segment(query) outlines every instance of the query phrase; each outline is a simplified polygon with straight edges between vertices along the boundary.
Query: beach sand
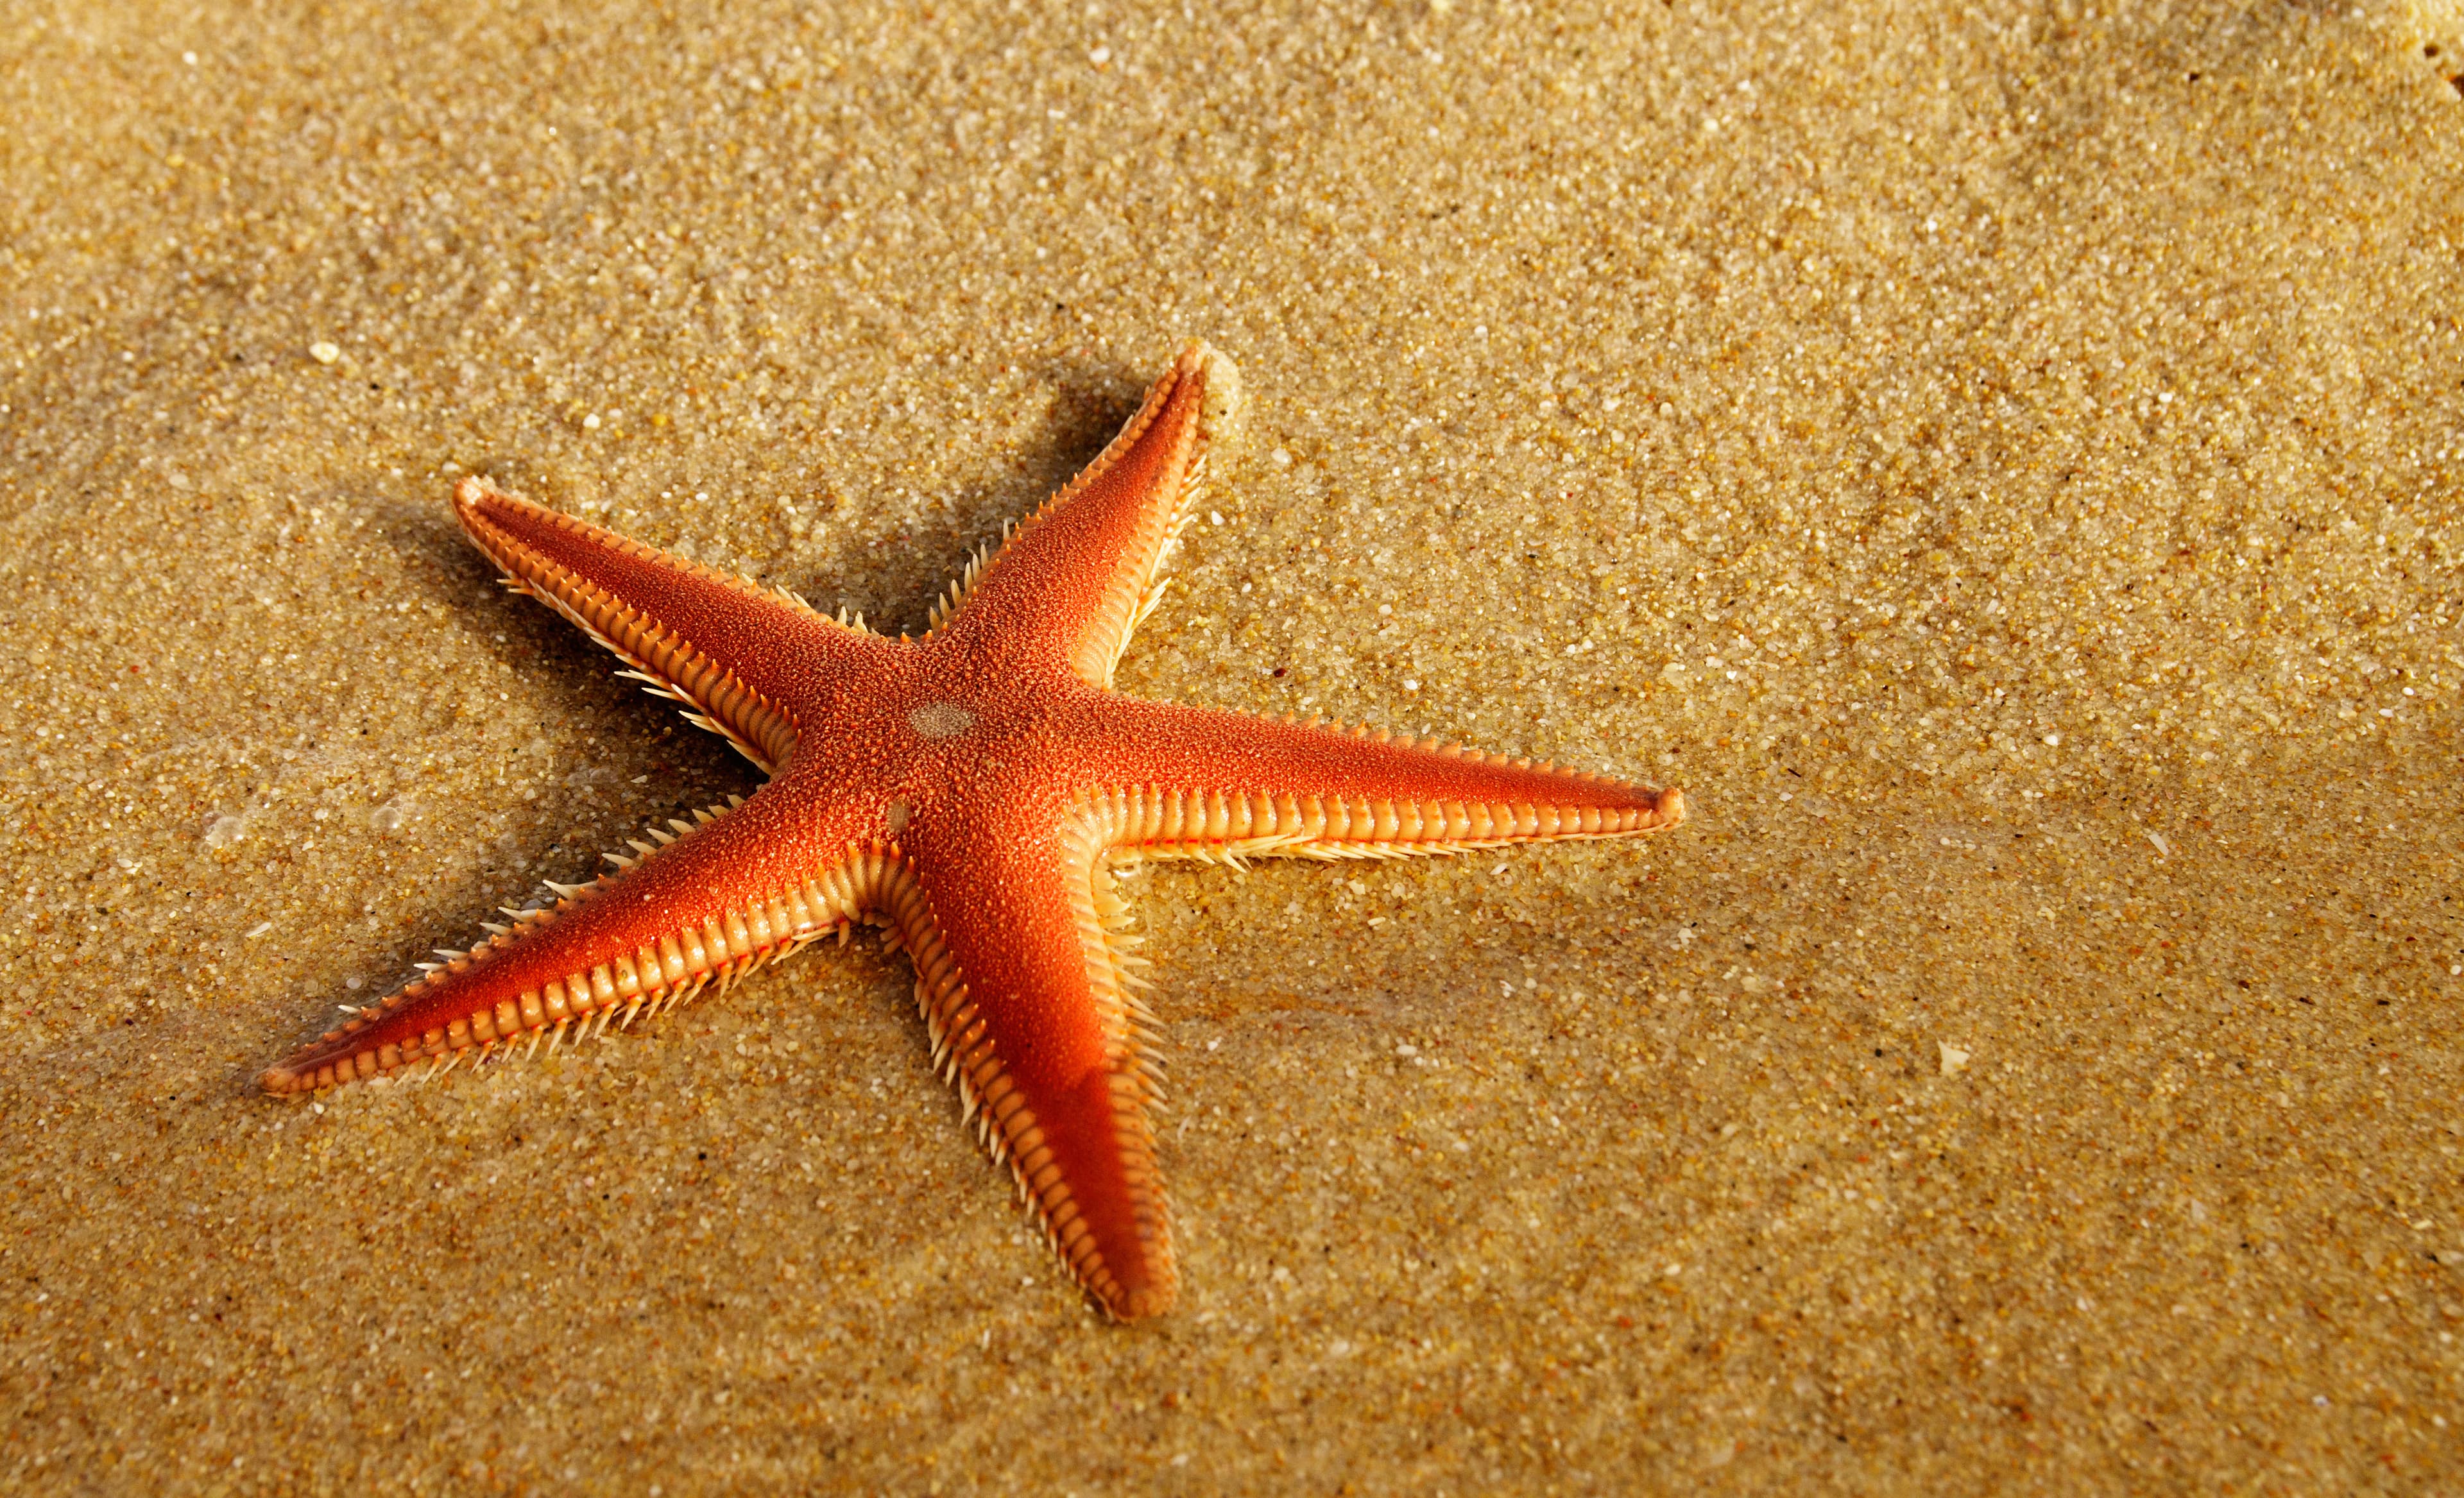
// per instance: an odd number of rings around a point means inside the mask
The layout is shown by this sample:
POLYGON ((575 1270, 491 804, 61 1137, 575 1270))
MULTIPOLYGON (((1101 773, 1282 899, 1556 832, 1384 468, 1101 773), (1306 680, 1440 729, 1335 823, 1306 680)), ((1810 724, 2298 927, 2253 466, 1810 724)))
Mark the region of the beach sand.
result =
POLYGON ((2457 802, 2464 547, 2464 20, 2428 5, 1378 5, 1234 11, 609 5, 560 20, 510 6, 24 6, 0 22, 0 1482, 14 1491, 2453 1491, 2464 1486, 2464 814, 2457 802), (1133 885, 1175 1068, 1164 1137, 1187 1289, 1170 1317, 1111 1327, 1064 1279, 932 1074, 904 961, 869 941, 810 955, 651 1028, 529 1065, 286 1102, 254 1091, 258 1069, 547 878, 578 880, 649 821, 750 790, 756 778, 544 608, 498 589, 445 506, 473 471, 646 540, 913 629, 965 558, 1089 459, 1188 337, 1240 362, 1250 429, 1118 683, 1143 695, 1412 729, 1685 789, 1693 820, 1658 838, 1369 866, 1162 867, 1133 885))

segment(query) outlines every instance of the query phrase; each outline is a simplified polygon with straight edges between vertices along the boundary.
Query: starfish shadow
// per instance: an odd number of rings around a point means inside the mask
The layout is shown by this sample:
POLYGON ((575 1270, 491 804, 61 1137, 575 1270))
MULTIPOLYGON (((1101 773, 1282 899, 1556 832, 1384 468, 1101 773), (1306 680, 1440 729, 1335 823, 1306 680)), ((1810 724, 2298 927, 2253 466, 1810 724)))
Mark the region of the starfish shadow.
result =
MULTIPOLYGON (((1013 452, 985 450, 976 472, 951 484, 928 532, 922 517, 868 514, 857 499, 844 519, 847 537, 819 566, 798 565, 803 575, 763 579, 787 584, 828 613, 843 600, 865 614, 871 628, 890 634, 923 632, 935 603, 949 581, 962 575, 973 551, 1001 542, 1006 526, 1034 513, 1105 448, 1137 408, 1144 388, 1133 366, 1122 361, 1057 357, 1021 366, 1032 385, 1050 391, 1049 407, 1016 438, 1013 452)), ((815 473, 804 483, 810 493, 832 488, 835 476, 815 473)))
MULTIPOLYGON (((431 805, 422 814, 431 836, 455 839, 457 817, 468 822, 468 845, 478 852, 420 891, 419 931, 470 929, 539 892, 544 877, 584 882, 605 870, 600 854, 619 848, 644 826, 751 792, 761 781, 721 739, 691 728, 613 674, 622 665, 552 613, 499 587, 495 567, 472 548, 440 496, 432 504, 339 490, 324 498, 338 512, 365 517, 371 532, 392 552, 397 591, 361 607, 419 606, 445 610, 437 629, 478 635, 539 702, 542 734, 570 736, 578 724, 600 747, 560 749, 537 801, 529 802, 532 826, 488 837, 478 816, 487 806, 431 805), (611 782, 631 793, 602 800, 593 789, 611 782), (633 787, 627 772, 650 774, 658 783, 633 787)), ((383 992, 430 955, 433 938, 379 935, 347 945, 356 954, 347 964, 371 978, 371 992, 383 992)), ((511 453, 484 460, 497 471, 530 472, 540 466, 511 453)), ((455 745, 465 755, 485 752, 480 743, 455 745)), ((276 1013, 297 1000, 275 999, 276 1013)))

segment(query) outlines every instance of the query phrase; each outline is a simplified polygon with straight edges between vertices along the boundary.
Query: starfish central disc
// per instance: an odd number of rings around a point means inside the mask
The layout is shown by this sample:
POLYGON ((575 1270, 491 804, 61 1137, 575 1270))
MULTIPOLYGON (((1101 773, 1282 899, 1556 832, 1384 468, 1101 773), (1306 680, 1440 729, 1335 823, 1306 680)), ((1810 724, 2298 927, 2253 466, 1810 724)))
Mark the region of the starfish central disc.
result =
POLYGON ((955 703, 939 701, 913 709, 908 716, 908 721, 917 734, 928 739, 946 739, 964 733, 976 723, 976 714, 955 703))

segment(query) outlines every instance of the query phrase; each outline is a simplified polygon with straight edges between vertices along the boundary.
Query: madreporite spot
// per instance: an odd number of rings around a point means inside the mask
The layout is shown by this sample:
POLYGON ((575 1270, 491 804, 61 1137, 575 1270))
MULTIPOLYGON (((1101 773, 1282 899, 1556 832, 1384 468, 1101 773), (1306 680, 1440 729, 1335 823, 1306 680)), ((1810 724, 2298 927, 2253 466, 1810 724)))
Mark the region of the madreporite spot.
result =
POLYGON ((944 739, 963 733, 975 723, 977 717, 972 712, 954 703, 944 701, 932 703, 913 709, 907 717, 911 725, 921 737, 930 739, 944 739))

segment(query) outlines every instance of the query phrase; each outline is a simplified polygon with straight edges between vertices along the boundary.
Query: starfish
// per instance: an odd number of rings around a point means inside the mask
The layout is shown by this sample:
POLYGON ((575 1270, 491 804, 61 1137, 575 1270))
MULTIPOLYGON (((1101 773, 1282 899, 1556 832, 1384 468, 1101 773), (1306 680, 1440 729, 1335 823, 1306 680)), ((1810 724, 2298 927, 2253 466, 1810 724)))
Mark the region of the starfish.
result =
POLYGON ((589 886, 557 885, 553 908, 527 910, 261 1074, 268 1092, 301 1092, 425 1067, 429 1072, 635 1023, 862 921, 910 955, 935 1060, 1067 1269, 1107 1314, 1123 1321, 1167 1311, 1179 1285, 1151 1116, 1161 1084, 1144 966, 1111 869, 1134 859, 1380 858, 1643 832, 1683 819, 1682 794, 1359 729, 1145 701, 1110 688, 1127 642, 1162 597, 1161 566, 1231 437, 1241 391, 1231 361, 1192 343, 1099 457, 950 588, 923 636, 891 639, 778 593, 539 506, 473 475, 452 496, 459 522, 513 587, 555 608, 770 775, 756 795, 671 825, 589 886))

